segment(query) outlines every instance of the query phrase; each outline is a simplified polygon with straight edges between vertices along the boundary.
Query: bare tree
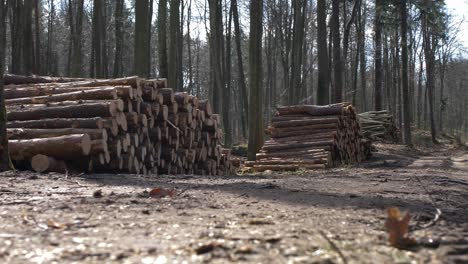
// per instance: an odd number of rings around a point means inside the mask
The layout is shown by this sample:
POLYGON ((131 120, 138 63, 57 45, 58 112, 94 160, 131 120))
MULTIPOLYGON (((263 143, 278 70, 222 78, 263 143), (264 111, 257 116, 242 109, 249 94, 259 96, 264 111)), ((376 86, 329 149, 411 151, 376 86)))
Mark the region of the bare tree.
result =
POLYGON ((317 103, 320 105, 329 104, 329 65, 327 43, 326 10, 326 0, 317 0, 317 41, 318 51, 317 49, 318 57, 318 75, 317 98, 317 103))
POLYGON ((250 27, 249 50, 249 86, 250 90, 249 103, 249 128, 248 151, 248 160, 256 160, 256 153, 259 151, 263 144, 263 134, 262 95, 262 63, 258 63, 262 61, 262 36, 263 4, 263 0, 259 0, 250 2, 250 27))

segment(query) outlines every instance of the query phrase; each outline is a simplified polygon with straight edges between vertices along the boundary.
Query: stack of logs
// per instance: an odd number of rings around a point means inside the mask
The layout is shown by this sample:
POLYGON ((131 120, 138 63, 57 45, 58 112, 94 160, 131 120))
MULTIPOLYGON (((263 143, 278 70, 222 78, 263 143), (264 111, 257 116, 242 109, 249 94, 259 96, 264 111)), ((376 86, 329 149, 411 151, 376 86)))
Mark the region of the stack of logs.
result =
POLYGON ((400 140, 400 133, 398 128, 396 127, 393 115, 387 110, 383 110, 381 111, 374 111, 366 112, 358 114, 359 121, 363 135, 366 138, 373 141, 381 141, 385 142, 398 143, 400 140))
POLYGON ((219 115, 213 113, 209 102, 183 92, 175 92, 170 88, 166 88, 166 79, 146 80, 136 77, 102 80, 91 80, 42 77, 40 83, 34 83, 34 78, 16 78, 9 75, 11 82, 5 86, 4 94, 7 111, 7 131, 9 139, 10 156, 17 167, 42 172, 62 172, 69 171, 114 173, 157 174, 177 174, 226 175, 235 173, 235 169, 230 160, 230 150, 221 148, 220 141, 223 132, 219 127, 220 120, 219 115))
POLYGON ((317 169, 337 166, 341 164, 351 164, 360 162, 366 156, 361 150, 361 137, 359 125, 353 108, 348 102, 323 106, 308 105, 286 106, 279 107, 277 113, 272 119, 271 125, 268 129, 271 139, 265 143, 260 152, 256 156, 256 161, 246 163, 246 167, 250 167, 255 171, 263 171, 267 170, 280 171, 303 169, 317 169))

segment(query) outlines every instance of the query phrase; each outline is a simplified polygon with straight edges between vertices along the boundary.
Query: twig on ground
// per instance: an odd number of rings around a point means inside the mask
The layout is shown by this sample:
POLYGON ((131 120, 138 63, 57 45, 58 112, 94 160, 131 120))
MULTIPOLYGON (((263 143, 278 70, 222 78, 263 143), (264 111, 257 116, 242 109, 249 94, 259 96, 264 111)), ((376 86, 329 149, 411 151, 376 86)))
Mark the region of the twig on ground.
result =
POLYGON ((319 232, 324 239, 329 243, 331 247, 339 256, 343 262, 345 264, 347 264, 348 263, 344 255, 340 249, 338 247, 323 231, 319 230, 319 232))

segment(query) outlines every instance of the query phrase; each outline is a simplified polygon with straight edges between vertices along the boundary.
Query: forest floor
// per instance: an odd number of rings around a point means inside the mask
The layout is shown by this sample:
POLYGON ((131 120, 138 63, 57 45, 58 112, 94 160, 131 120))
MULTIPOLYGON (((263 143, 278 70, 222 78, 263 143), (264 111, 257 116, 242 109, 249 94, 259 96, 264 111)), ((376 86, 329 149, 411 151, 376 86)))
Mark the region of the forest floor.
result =
POLYGON ((350 167, 328 170, 308 171, 292 174, 273 174, 243 175, 232 177, 101 175, 68 176, 56 174, 41 175, 27 172, 7 172, 0 175, 0 263, 155 263, 210 262, 215 263, 236 262, 261 263, 468 263, 468 151, 443 147, 411 150, 399 145, 379 144, 373 158, 357 167, 350 167), (419 245, 411 250, 399 250, 389 246, 385 227, 386 209, 395 206, 411 213, 410 236, 417 240, 419 245), (430 225, 437 208, 443 211, 438 221, 430 225), (158 197, 165 190, 174 190, 172 196, 158 197), (149 192, 155 187, 162 188, 159 192, 153 190, 151 199, 149 192))

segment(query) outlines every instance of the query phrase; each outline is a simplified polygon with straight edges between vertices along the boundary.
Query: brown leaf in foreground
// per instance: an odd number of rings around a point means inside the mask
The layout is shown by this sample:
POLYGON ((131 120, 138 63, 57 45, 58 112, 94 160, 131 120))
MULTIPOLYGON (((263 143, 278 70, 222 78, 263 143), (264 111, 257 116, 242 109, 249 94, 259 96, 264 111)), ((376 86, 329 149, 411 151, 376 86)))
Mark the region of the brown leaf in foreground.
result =
POLYGON ((387 209, 388 217, 385 223, 385 226, 389 235, 389 241, 390 245, 396 248, 401 249, 407 249, 416 245, 416 241, 413 239, 408 237, 408 229, 410 218, 411 218, 409 212, 402 216, 400 211, 397 207, 392 207, 387 209))
POLYGON ((153 188, 149 193, 149 197, 152 198, 161 198, 166 196, 173 197, 175 194, 174 190, 170 190, 161 188, 153 188))

